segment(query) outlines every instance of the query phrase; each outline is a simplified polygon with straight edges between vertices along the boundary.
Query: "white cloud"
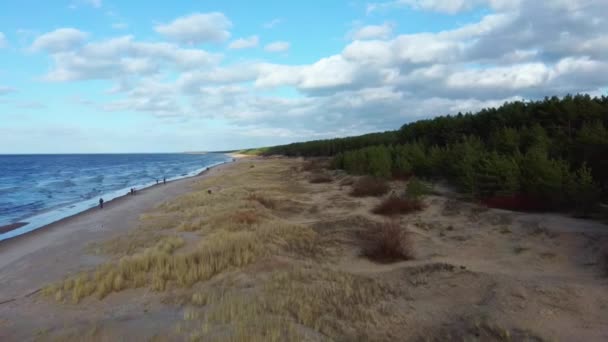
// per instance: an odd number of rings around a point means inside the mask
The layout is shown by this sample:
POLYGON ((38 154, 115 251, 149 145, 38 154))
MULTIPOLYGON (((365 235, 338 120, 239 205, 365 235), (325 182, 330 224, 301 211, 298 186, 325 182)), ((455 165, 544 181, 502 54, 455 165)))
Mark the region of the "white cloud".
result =
MULTIPOLYGON (((244 59, 236 63, 220 62, 220 56, 198 49, 184 49, 175 44, 156 42, 140 42, 129 36, 78 44, 69 49, 51 53, 53 67, 47 78, 58 81, 93 79, 110 79, 114 84, 112 102, 89 104, 110 111, 138 111, 160 117, 203 122, 211 117, 232 126, 235 135, 260 137, 274 135, 266 141, 319 138, 348 135, 395 128, 409 121, 436 115, 475 110, 509 101, 580 92, 599 93, 608 86, 605 76, 608 72, 608 21, 601 15, 608 12, 608 1, 586 0, 584 5, 563 0, 548 2, 529 0, 518 1, 480 0, 476 1, 457 1, 450 5, 442 1, 410 2, 405 5, 423 10, 458 11, 482 5, 493 7, 495 12, 470 23, 443 31, 395 35, 383 25, 362 27, 351 33, 353 39, 341 51, 304 64, 276 63, 244 59)), ((276 42, 265 46, 266 51, 287 52, 290 43, 276 42)), ((246 37, 231 42, 232 48, 255 40, 246 37)), ((195 41, 190 37, 178 41, 195 41)))
POLYGON ((281 41, 278 41, 267 44, 264 49, 269 52, 284 52, 288 51, 290 47, 290 43, 289 42, 281 41))
POLYGON ((0 32, 0 48, 4 48, 8 46, 8 42, 4 33, 2 32, 0 32))
POLYGON ((255 35, 245 38, 240 38, 233 41, 229 44, 228 48, 231 49, 240 49, 253 48, 258 46, 259 42, 259 37, 255 35))
POLYGON ((35 51, 46 51, 52 53, 56 53, 73 49, 84 43, 89 34, 73 28, 61 28, 56 30, 46 33, 36 38, 30 48, 35 51))
POLYGON ((172 23, 158 25, 154 28, 157 32, 171 39, 181 43, 195 44, 213 42, 222 42, 227 40, 230 36, 229 30, 232 26, 231 22, 223 13, 215 12, 210 13, 197 13, 175 19, 172 23))
POLYGON ((219 62, 221 56, 198 49, 185 49, 169 43, 152 43, 135 41, 132 36, 124 36, 98 42, 92 42, 70 50, 53 53, 54 66, 44 78, 49 81, 61 82, 90 79, 118 79, 126 77, 134 77, 159 73, 162 68, 168 66, 180 71, 195 69, 219 62))
POLYGON ((390 37, 393 31, 394 25, 386 22, 381 25, 370 25, 364 26, 355 30, 350 33, 350 37, 354 40, 359 40, 382 39, 386 39, 390 37))

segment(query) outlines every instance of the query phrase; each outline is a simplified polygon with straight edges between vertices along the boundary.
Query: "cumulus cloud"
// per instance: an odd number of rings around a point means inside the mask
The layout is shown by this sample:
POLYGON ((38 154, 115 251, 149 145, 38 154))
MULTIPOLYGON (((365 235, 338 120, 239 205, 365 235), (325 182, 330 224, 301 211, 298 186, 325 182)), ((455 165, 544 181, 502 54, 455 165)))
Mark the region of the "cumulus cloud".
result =
MULTIPOLYGON (((482 5, 494 10, 476 21, 443 31, 395 35, 389 24, 363 26, 351 32, 351 40, 337 53, 304 64, 272 63, 257 60, 221 63, 219 56, 197 49, 184 49, 175 44, 140 42, 129 36, 72 45, 67 49, 51 52, 53 67, 47 78, 58 81, 86 79, 110 79, 116 84, 112 95, 119 97, 108 103, 95 105, 109 111, 140 111, 160 117, 178 117, 186 120, 219 118, 236 127, 240 134, 255 136, 275 135, 286 140, 320 138, 396 128, 406 122, 435 115, 476 110, 509 101, 580 92, 598 94, 608 86, 605 76, 608 72, 608 21, 601 15, 608 12, 608 2, 599 0, 569 1, 515 1, 487 0, 446 2, 430 0, 399 2, 399 6, 447 12, 464 11, 482 5)), ((264 46, 267 51, 284 52, 289 50, 289 42, 275 42, 264 46)), ((229 48, 249 43, 254 40, 250 37, 234 40, 229 48)), ((195 41, 190 37, 179 42, 195 41)))
POLYGON ((269 52, 284 52, 288 51, 290 47, 290 43, 289 42, 281 41, 278 41, 267 44, 264 48, 265 50, 269 52))
POLYGON ((382 39, 386 39, 390 37, 393 31, 394 25, 390 23, 384 23, 380 25, 370 25, 364 26, 352 31, 349 36, 354 40, 359 40, 382 39))
POLYGON ((214 42, 222 42, 227 40, 230 36, 229 30, 232 26, 231 22, 223 13, 217 12, 209 13, 197 13, 182 17, 176 19, 170 23, 157 25, 155 29, 157 32, 175 41, 182 43, 196 44, 214 42))
POLYGON ((185 49, 169 43, 152 43, 135 41, 131 35, 96 42, 92 42, 76 47, 72 46, 72 50, 62 49, 50 49, 54 63, 51 71, 44 77, 48 81, 63 82, 68 81, 92 79, 118 79, 129 76, 133 77, 142 76, 147 76, 158 73, 163 67, 168 66, 183 71, 197 68, 216 63, 220 60, 220 56, 198 49, 185 49))
POLYGON ((259 42, 259 37, 255 35, 245 38, 240 38, 233 41, 228 45, 229 49, 240 49, 253 48, 258 46, 259 42))
POLYGON ((87 33, 73 28, 60 28, 37 37, 31 45, 31 49, 35 51, 45 51, 55 53, 70 50, 82 44, 87 39, 88 35, 87 33))

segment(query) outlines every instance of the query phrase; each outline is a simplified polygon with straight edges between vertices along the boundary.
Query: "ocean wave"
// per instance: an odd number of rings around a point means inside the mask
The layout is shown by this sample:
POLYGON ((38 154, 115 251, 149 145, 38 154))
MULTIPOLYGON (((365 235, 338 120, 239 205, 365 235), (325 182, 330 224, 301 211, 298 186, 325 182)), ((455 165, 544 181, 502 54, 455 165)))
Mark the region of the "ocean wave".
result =
MULTIPOLYGON (((8 196, 0 208, 3 214, 0 221, 5 221, 9 224, 16 219, 29 223, 27 225, 5 234, 0 234, 0 241, 15 236, 37 229, 48 224, 83 211, 97 205, 98 198, 102 197, 107 201, 126 194, 131 187, 142 189, 156 184, 156 178, 161 182, 164 176, 168 181, 195 175, 206 168, 229 161, 228 156, 221 154, 210 154, 202 156, 176 154, 172 155, 133 155, 125 165, 123 155, 93 155, 73 156, 69 164, 61 165, 61 155, 55 159, 45 156, 43 161, 35 160, 38 156, 30 156, 38 168, 22 167, 4 176, 0 174, 0 183, 4 186, 0 190, 11 193, 10 201, 8 196), (74 175, 69 179, 55 176, 52 172, 61 167, 70 169, 61 173, 74 175), (83 158, 80 162, 74 163, 73 158, 83 158), (26 184, 32 184, 29 188, 26 184)), ((0 163, 4 162, 0 155, 0 163)))

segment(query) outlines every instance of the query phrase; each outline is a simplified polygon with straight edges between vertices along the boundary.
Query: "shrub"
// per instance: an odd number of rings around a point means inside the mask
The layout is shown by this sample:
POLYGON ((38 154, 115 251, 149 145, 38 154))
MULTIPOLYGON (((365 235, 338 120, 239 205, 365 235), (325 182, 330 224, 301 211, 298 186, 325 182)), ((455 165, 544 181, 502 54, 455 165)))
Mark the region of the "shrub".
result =
POLYGON ((413 212, 422 210, 424 207, 423 202, 417 199, 407 198, 403 198, 395 196, 390 196, 373 209, 372 213, 380 215, 391 216, 403 214, 407 214, 413 212))
POLYGON ((414 199, 418 199, 422 197, 423 196, 428 195, 431 191, 430 187, 428 186, 417 178, 412 178, 408 183, 406 187, 406 193, 407 197, 414 199))
POLYGON ((363 177, 354 183, 351 195, 357 197, 376 196, 380 196, 386 194, 390 190, 389 186, 387 182, 383 180, 371 177, 363 177))
POLYGON ((395 221, 390 221, 372 226, 361 235, 364 241, 362 252, 364 256, 376 261, 385 262, 390 262, 402 260, 410 260, 414 258, 413 247, 413 243, 411 237, 411 233, 404 229, 395 221))
POLYGON ((323 183, 331 183, 333 180, 331 176, 324 174, 314 174, 309 180, 309 182, 314 184, 323 183))

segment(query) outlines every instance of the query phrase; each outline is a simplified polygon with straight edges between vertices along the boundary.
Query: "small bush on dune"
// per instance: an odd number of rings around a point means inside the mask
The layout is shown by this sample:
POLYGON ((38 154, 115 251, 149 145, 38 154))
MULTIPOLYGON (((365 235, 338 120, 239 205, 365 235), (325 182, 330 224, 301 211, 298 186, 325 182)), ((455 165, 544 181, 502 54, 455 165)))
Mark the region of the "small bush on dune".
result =
POLYGON ((406 194, 408 198, 414 199, 418 199, 431 193, 431 188, 426 184, 421 181, 416 177, 410 179, 406 187, 406 194))
POLYGON ((414 258, 412 237, 411 239, 411 233, 404 229, 395 221, 389 221, 384 223, 373 225, 361 235, 365 242, 362 251, 363 255, 373 260, 383 262, 389 262, 403 260, 410 260, 414 258))
POLYGON ((424 207, 423 202, 417 199, 403 198, 398 197, 394 196, 390 196, 373 209, 374 214, 390 216, 398 215, 403 214, 407 214, 413 212, 422 210, 424 207))
POLYGON ((371 177, 363 177, 354 183, 351 195, 357 197, 376 196, 380 196, 386 194, 390 190, 389 186, 387 182, 383 180, 371 177))
POLYGON ((331 176, 324 174, 315 174, 317 175, 313 175, 309 180, 309 182, 314 184, 325 183, 331 183, 333 180, 331 176))

